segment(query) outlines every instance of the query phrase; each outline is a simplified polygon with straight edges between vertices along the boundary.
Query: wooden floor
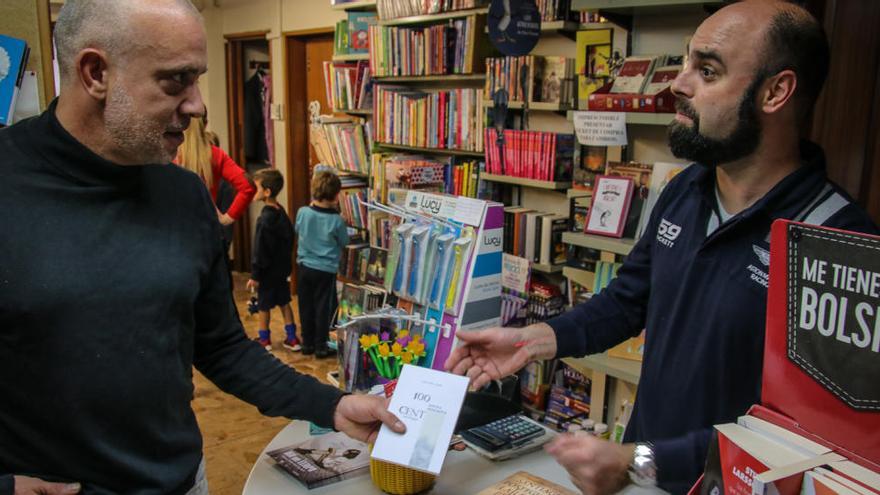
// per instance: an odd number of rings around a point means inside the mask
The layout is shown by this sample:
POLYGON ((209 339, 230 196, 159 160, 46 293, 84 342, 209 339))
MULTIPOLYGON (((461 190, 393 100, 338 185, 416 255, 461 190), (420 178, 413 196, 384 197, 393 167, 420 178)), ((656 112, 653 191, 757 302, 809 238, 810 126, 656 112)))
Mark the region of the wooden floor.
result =
MULTIPOLYGON (((212 495, 240 495, 243 487, 252 466, 265 446, 290 420, 283 418, 271 418, 261 415, 256 408, 222 391, 196 371, 194 371, 195 398, 192 405, 202 431, 209 486, 212 495)), ((301 372, 311 374, 326 383, 326 372, 336 368, 336 358, 317 359, 284 349, 281 345, 284 336, 283 321, 279 310, 273 310, 270 327, 272 331, 273 348, 272 353, 278 358, 301 372)), ((258 315, 249 316, 246 307, 251 294, 244 289, 247 276, 236 274, 234 292, 236 303, 248 336, 257 337, 258 315)), ((296 299, 291 304, 298 324, 296 299)))

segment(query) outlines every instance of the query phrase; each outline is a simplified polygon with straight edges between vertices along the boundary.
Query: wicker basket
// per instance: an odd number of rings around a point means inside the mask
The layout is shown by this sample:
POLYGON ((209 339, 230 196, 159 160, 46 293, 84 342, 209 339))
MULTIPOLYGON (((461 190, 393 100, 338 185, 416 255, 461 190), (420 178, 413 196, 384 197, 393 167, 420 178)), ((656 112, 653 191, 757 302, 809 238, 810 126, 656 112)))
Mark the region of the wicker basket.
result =
POLYGON ((384 492, 395 495, 413 495, 424 491, 431 487, 437 477, 433 475, 405 467, 370 458, 370 472, 373 483, 384 492))

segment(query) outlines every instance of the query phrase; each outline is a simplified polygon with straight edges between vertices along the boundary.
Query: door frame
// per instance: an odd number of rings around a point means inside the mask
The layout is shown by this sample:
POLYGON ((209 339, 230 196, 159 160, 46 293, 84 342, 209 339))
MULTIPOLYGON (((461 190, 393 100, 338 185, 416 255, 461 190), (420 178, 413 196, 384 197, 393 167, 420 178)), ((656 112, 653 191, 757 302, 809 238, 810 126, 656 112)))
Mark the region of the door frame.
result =
MULTIPOLYGON (((244 72, 244 43, 255 41, 262 41, 270 43, 266 37, 269 31, 265 30, 228 34, 224 35, 224 46, 226 63, 228 154, 233 160, 243 168, 247 165, 244 149, 244 81, 241 76, 244 72)), ((246 210, 244 215, 234 224, 233 233, 233 248, 235 255, 232 261, 232 269, 241 272, 249 272, 251 268, 251 258, 250 217, 246 210)), ((270 46, 269 55, 270 67, 274 67, 270 46)), ((266 132, 273 132, 270 128, 266 132)))
MULTIPOLYGON (((307 86, 305 77, 287 77, 285 87, 286 114, 285 125, 285 134, 287 157, 285 174, 287 186, 287 209, 292 215, 299 208, 310 203, 309 159, 309 145, 308 132, 309 127, 308 106, 306 99, 307 86)), ((334 34, 334 27, 312 29, 282 32, 282 50, 286 75, 306 74, 306 42, 311 38, 334 34)), ((294 260, 291 287, 292 294, 296 294, 296 275, 297 267, 295 262, 296 247, 293 254, 294 260)))

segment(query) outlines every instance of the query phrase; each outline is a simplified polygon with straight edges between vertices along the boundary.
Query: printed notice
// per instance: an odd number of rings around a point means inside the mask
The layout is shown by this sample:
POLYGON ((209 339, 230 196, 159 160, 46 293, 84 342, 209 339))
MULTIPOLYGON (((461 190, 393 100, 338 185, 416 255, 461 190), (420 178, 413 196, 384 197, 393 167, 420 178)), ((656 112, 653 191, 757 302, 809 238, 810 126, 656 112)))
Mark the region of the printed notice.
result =
POLYGON ((620 112, 575 111, 573 120, 577 138, 580 144, 590 146, 623 146, 627 145, 626 113, 620 112))

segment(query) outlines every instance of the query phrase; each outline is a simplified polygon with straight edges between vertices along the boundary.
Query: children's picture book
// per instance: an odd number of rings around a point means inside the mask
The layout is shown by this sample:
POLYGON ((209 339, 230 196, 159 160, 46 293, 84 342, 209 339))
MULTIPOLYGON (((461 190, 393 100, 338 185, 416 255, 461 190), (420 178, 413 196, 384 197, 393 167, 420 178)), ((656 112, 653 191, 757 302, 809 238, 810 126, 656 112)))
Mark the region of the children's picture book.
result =
POLYGON ((610 64, 613 47, 613 29, 607 28, 605 29, 595 29, 578 31, 576 37, 576 63, 578 82, 578 92, 579 108, 586 108, 588 96, 605 84, 610 76, 610 64))
POLYGON ((310 489, 326 485, 369 472, 369 446, 351 438, 340 432, 333 432, 312 437, 301 443, 266 452, 268 456, 274 461, 276 466, 295 478, 310 489))
POLYGON ((385 273, 387 261, 388 251, 384 249, 373 247, 370 250, 369 258, 366 271, 366 281, 369 283, 381 286, 384 284, 385 273))
POLYGON ((372 451, 373 458, 437 475, 441 470, 456 423, 462 406, 469 382, 469 378, 418 366, 404 365, 388 408, 406 425, 406 432, 402 434, 395 433, 386 426, 382 426, 372 451))
POLYGON ((543 478, 534 475, 524 471, 520 471, 479 492, 478 495, 577 495, 575 492, 543 478))
POLYGON ((368 34, 370 25, 375 25, 377 19, 375 13, 369 12, 348 12, 348 18, 349 40, 350 45, 349 49, 350 53, 366 53, 369 48, 369 36, 368 34))
POLYGON ((21 81, 29 53, 29 49, 25 40, 14 38, 0 34, 0 125, 11 125, 14 113, 15 105, 21 85, 21 81))
POLYGON ((635 57, 627 57, 616 76, 610 92, 615 93, 640 94, 645 86, 648 76, 652 71, 656 58, 652 56, 635 57))
POLYGON ((596 185, 585 229, 586 233, 596 234, 620 238, 623 232, 633 193, 633 180, 628 177, 615 177, 603 175, 597 177, 596 185))

